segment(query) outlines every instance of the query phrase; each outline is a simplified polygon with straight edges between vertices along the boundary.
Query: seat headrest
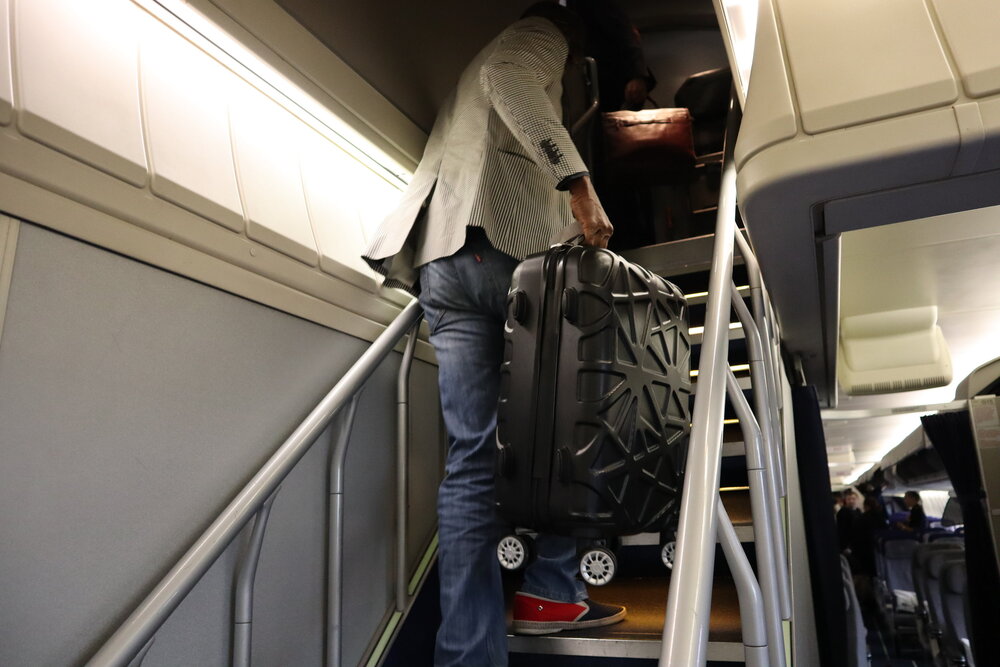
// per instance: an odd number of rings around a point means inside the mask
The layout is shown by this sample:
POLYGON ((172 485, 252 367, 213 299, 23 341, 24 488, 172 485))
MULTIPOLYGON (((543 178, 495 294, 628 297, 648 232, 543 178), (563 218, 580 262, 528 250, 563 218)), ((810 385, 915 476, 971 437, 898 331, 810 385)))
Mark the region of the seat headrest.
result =
POLYGON ((930 556, 937 552, 962 550, 964 547, 960 544, 948 542, 935 542, 931 543, 920 544, 916 550, 914 556, 916 566, 921 567, 925 566, 930 556))
POLYGON ((949 551, 935 553, 927 560, 926 568, 931 577, 935 579, 940 579, 945 565, 950 561, 964 563, 964 549, 961 552, 949 551))

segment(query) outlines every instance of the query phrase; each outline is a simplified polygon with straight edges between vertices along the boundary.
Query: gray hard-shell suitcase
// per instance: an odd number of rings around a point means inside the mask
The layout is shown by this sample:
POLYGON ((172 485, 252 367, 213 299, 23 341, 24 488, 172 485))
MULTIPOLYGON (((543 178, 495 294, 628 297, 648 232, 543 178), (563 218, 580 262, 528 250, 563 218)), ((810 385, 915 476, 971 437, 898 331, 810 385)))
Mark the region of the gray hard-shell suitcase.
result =
POLYGON ((515 270, 509 296, 498 415, 496 499, 499 513, 517 526, 541 531, 589 538, 672 530, 676 526, 690 424, 690 347, 686 301, 678 287, 607 250, 564 243, 525 260, 515 270))

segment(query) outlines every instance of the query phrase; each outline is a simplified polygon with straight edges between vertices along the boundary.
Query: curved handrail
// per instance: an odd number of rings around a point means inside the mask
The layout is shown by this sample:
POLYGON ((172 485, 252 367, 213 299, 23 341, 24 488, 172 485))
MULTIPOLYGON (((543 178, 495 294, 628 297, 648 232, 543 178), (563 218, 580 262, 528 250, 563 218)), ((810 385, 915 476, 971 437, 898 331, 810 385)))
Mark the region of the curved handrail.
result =
POLYGON ((86 664, 91 667, 122 667, 136 656, 251 518, 291 471, 342 407, 361 389, 380 363, 421 317, 422 309, 415 299, 407 305, 264 465, 135 610, 86 664))

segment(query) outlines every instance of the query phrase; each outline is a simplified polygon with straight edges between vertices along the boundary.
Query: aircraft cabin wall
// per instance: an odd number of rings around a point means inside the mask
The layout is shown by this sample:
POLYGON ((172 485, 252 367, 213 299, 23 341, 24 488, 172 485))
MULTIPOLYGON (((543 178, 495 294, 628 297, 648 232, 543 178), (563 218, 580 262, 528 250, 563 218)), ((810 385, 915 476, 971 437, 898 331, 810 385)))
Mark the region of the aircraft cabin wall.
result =
MULTIPOLYGON (((374 203, 391 206, 402 185, 392 172, 338 144, 328 125, 287 100, 166 15, 153 15, 156 4, 123 0, 77 3, 66 0, 0 0, 0 448, 0 665, 78 665, 97 649, 395 315, 406 298, 381 292, 358 258, 374 203)), ((273 508, 257 578, 253 653, 265 664, 323 664, 328 438, 325 434, 282 486, 273 508)), ((365 654, 393 604, 395 387, 398 353, 375 373, 362 396, 347 463, 344 663, 355 664, 365 654)), ((245 530, 159 632, 144 665, 228 665, 232 582, 245 530)), ((408 556, 415 565, 432 538, 442 447, 435 365, 426 343, 420 343, 411 381, 413 420, 408 556)))

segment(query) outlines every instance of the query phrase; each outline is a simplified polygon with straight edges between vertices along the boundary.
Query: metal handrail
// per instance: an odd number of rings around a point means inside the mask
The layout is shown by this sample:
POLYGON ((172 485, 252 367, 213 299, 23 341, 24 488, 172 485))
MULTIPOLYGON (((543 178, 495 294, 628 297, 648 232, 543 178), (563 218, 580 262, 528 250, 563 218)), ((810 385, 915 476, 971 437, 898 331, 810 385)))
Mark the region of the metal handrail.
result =
POLYGON ((407 305, 273 455, 136 609, 86 664, 93 667, 125 666, 136 656, 252 517, 273 493, 336 415, 361 389, 380 363, 421 317, 422 311, 418 302, 414 301, 407 305))
POLYGON ((725 402, 730 299, 729 295, 733 264, 736 211, 736 173, 732 150, 739 116, 735 107, 731 104, 727 130, 705 324, 699 364, 699 382, 694 405, 688 457, 681 503, 676 556, 669 589, 666 619, 664 626, 660 665, 689 667, 705 664, 706 657, 717 524, 717 504, 714 500, 718 494, 722 447, 722 419, 717 417, 723 413, 725 402))
POLYGON ((718 530, 718 538, 734 578, 737 589, 746 667, 777 667, 768 652, 772 639, 765 625, 766 609, 761 590, 739 539, 722 502, 721 497, 717 496, 718 530))

